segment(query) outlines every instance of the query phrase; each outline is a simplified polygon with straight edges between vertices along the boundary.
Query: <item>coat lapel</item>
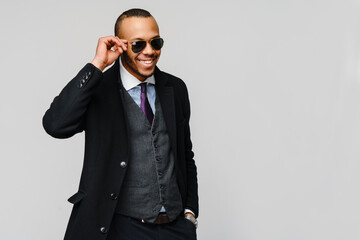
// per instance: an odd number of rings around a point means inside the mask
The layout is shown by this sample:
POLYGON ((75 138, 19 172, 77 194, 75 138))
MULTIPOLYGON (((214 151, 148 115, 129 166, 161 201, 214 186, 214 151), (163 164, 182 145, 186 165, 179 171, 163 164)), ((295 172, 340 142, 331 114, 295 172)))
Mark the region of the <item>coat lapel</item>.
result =
POLYGON ((166 84, 168 80, 167 76, 162 73, 157 67, 154 74, 155 78, 155 87, 157 95, 159 98, 160 103, 163 113, 164 118, 169 136, 172 149, 174 153, 175 158, 177 156, 176 147, 176 122, 175 109, 174 96, 173 87, 169 86, 166 85, 166 84))

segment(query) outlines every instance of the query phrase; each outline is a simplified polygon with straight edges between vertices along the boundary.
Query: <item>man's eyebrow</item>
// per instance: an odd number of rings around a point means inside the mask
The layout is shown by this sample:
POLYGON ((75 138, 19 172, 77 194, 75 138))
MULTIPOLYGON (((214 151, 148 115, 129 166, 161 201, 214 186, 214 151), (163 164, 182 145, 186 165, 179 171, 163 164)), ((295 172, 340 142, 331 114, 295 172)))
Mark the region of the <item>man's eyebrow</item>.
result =
POLYGON ((133 38, 128 41, 139 40, 144 40, 141 38, 133 38))

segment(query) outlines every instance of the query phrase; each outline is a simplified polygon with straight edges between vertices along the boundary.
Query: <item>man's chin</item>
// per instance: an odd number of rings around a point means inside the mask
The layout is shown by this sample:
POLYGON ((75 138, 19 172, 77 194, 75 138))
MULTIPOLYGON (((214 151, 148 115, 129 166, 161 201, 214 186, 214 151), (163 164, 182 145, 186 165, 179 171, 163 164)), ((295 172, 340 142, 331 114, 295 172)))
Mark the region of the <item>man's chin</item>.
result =
POLYGON ((138 75, 144 78, 147 78, 153 75, 154 74, 154 70, 156 69, 151 70, 153 71, 139 72, 138 71, 138 75))

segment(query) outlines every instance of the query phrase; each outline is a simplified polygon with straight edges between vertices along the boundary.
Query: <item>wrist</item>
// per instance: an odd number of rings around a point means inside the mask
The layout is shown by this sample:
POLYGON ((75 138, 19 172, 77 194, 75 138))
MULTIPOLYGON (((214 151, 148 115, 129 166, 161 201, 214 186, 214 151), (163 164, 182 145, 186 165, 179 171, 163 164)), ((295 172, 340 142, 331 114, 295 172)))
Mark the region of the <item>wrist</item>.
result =
POLYGON ((188 208, 185 208, 184 210, 184 214, 189 213, 194 214, 192 215, 196 216, 194 212, 188 208))
POLYGON ((102 71, 104 70, 106 66, 100 61, 95 58, 94 58, 91 63, 93 65, 101 71, 102 71))

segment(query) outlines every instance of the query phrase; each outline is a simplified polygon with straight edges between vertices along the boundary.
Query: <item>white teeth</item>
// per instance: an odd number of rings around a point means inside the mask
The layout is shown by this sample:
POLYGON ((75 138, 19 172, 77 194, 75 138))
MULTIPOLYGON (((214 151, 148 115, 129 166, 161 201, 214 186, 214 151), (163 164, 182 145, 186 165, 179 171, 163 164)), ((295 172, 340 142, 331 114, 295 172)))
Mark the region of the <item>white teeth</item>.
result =
POLYGON ((148 64, 152 63, 154 61, 152 60, 145 61, 141 60, 140 61, 145 63, 148 64))

